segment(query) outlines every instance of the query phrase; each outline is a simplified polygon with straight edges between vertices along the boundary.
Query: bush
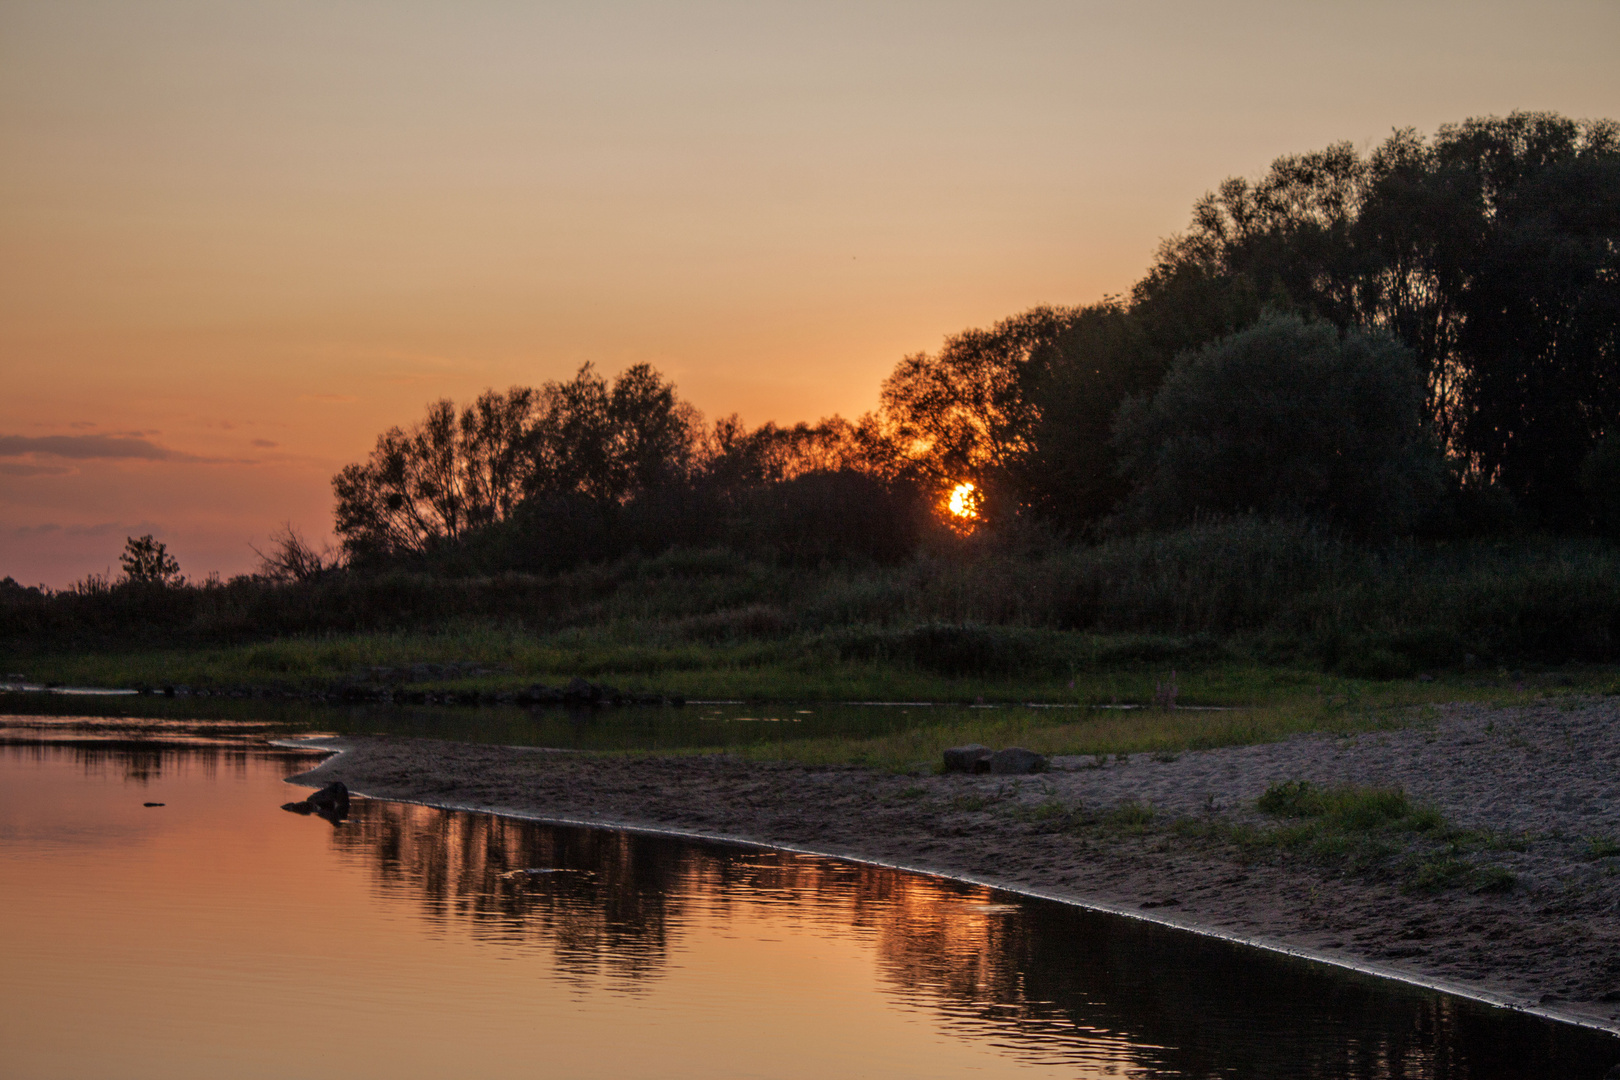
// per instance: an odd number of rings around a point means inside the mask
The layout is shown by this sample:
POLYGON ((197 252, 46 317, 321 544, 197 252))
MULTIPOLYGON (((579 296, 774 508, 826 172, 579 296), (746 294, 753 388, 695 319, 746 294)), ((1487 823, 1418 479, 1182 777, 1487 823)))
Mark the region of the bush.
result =
POLYGON ((1390 337, 1354 332, 1341 338, 1331 324, 1272 313, 1249 329, 1178 357, 1152 401, 1128 399, 1115 422, 1115 444, 1132 490, 1119 519, 1133 527, 1175 525, 1211 515, 1246 514, 1319 517, 1362 537, 1405 533, 1438 497, 1442 460, 1423 423, 1423 381, 1410 352, 1390 337))
POLYGON ((1580 474, 1580 486, 1593 524, 1599 533, 1612 538, 1620 537, 1620 439, 1604 438, 1592 449, 1583 462, 1580 474))

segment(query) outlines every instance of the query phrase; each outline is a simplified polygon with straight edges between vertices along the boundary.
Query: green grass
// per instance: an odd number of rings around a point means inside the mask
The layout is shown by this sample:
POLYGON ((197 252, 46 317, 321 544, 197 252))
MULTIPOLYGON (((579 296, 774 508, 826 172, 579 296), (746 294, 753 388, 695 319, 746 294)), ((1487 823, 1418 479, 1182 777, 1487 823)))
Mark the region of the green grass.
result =
POLYGON ((42 681, 95 686, 267 687, 306 692, 351 684, 496 693, 579 676, 628 691, 757 702, 917 701, 1068 706, 1060 710, 943 710, 912 721, 717 743, 694 737, 600 738, 613 750, 731 748, 754 756, 908 769, 930 766, 951 743, 1021 744, 1046 753, 1175 755, 1185 750, 1269 741, 1302 732, 1354 733, 1426 722, 1439 702, 1520 703, 1619 692, 1620 550, 1608 542, 1543 538, 1366 548, 1297 523, 1234 520, 1086 545, 1045 544, 920 555, 902 564, 779 564, 725 550, 679 550, 551 574, 439 579, 420 574, 336 575, 296 587, 243 582, 185 590, 94 590, 44 595, 0 587, 0 668, 42 681), (1228 712, 1101 707, 1149 704, 1173 675, 1178 705, 1219 706, 1228 712), (418 664, 461 665, 452 673, 398 676, 399 669, 418 664))
POLYGON ((1610 837, 1589 837, 1587 841, 1587 858, 1594 860, 1620 856, 1620 842, 1610 837))
MULTIPOLYGON (((1362 546, 1301 522, 1232 519, 1088 544, 987 541, 949 552, 922 550, 905 562, 883 565, 854 561, 796 565, 727 550, 676 550, 584 566, 562 573, 451 577, 406 572, 335 574, 303 584, 282 586, 247 579, 183 589, 86 588, 43 594, 0 581, 0 640, 8 650, 113 649, 130 640, 191 646, 411 630, 488 635, 514 629, 538 641, 579 633, 598 647, 607 638, 679 659, 684 647, 769 647, 786 639, 816 638, 843 659, 907 660, 924 669, 952 675, 1064 675, 1144 662, 1184 668, 1233 659, 1385 679, 1464 668, 1470 656, 1490 671, 1537 664, 1620 662, 1620 548, 1605 540, 1527 536, 1504 540, 1362 546), (1086 631, 1083 648, 1065 631, 1086 631)), ((263 669, 297 677, 303 657, 278 656, 274 647, 260 659, 263 669)))
POLYGON ((1044 654, 1023 670, 944 671, 897 649, 894 655, 869 646, 874 635, 842 630, 703 644, 673 639, 666 628, 631 623, 545 634, 480 625, 439 631, 300 636, 239 644, 135 650, 35 649, 0 643, 0 665, 39 680, 91 686, 148 685, 323 687, 340 681, 372 681, 378 668, 402 669, 414 663, 480 666, 488 675, 404 680, 409 685, 499 689, 580 676, 632 689, 653 688, 695 697, 767 700, 871 700, 1034 701, 1057 704, 1149 703, 1156 685, 1176 672, 1179 705, 1260 706, 1313 699, 1332 709, 1381 708, 1460 700, 1515 700, 1547 694, 1600 693, 1616 686, 1615 668, 1604 665, 1514 676, 1506 671, 1443 672, 1431 682, 1350 676, 1245 655, 1236 647, 1178 660, 1173 641, 1158 641, 1150 651, 1139 635, 1052 631, 1029 634, 1031 650, 1044 654))
POLYGON ((1157 814, 1151 803, 1144 803, 1134 799, 1128 799, 1122 801, 1106 815, 1105 820, 1107 824, 1129 831, 1140 832, 1153 823, 1157 814))
POLYGON ((1268 847, 1304 857, 1317 864, 1362 873, 1383 871, 1396 877, 1408 892, 1435 892, 1463 886, 1476 893, 1510 891, 1515 885, 1514 875, 1506 868, 1466 856, 1513 846, 1488 835, 1451 828, 1435 806, 1413 803, 1401 789, 1343 785, 1326 787, 1305 781, 1288 781, 1272 784, 1256 803, 1257 810, 1283 823, 1274 828, 1246 830, 1240 842, 1252 850, 1268 847))

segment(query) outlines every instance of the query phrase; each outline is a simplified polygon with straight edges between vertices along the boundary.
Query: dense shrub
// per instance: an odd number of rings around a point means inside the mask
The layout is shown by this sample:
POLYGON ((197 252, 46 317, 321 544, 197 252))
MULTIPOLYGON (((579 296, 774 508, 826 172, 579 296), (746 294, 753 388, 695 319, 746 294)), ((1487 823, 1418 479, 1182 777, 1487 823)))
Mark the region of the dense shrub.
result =
POLYGON ((1610 437, 1602 440, 1593 448, 1583 463, 1580 475, 1580 486, 1591 516, 1592 525, 1600 534, 1614 538, 1620 538, 1620 437, 1610 437))
POLYGON ((1136 526, 1165 527, 1220 513, 1314 516, 1364 536, 1385 536, 1407 531, 1438 495, 1442 460, 1423 424, 1423 384, 1410 353, 1389 337, 1353 332, 1341 337, 1331 324, 1272 313, 1251 328, 1177 359, 1153 399, 1131 399, 1122 408, 1114 431, 1124 470, 1135 484, 1121 519, 1136 526))

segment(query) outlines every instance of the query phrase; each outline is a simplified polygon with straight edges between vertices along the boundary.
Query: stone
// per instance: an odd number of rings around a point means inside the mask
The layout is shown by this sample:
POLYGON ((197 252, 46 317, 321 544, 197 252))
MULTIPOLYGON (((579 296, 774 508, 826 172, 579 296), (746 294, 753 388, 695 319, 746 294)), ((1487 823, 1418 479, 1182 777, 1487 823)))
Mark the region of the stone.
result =
POLYGON ((989 758, 989 772, 998 775, 1023 775, 1044 771, 1047 766, 1047 759, 1042 755, 1023 748, 1011 747, 996 752, 989 758))
POLYGON ((346 786, 340 781, 334 781, 309 796, 306 801, 317 813, 324 817, 330 815, 341 819, 348 817, 349 807, 349 796, 346 786))
POLYGON ((320 817, 335 826, 341 825, 347 817, 349 808, 349 798, 346 786, 341 782, 334 782, 313 793, 305 801, 283 804, 280 808, 286 811, 306 816, 313 814, 320 817))
POLYGON ((964 746, 948 748, 943 752, 945 773, 957 772, 973 774, 989 772, 993 752, 987 747, 980 744, 969 744, 964 746))

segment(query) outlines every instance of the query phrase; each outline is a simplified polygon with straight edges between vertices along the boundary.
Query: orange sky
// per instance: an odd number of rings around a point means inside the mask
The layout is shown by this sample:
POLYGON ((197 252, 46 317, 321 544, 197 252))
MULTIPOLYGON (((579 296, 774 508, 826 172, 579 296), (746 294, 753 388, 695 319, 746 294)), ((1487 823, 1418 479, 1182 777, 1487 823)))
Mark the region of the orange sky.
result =
POLYGON ((567 376, 587 359, 609 372, 651 361, 710 417, 738 410, 749 423, 862 413, 899 357, 1037 303, 1085 303, 1128 288, 1200 194, 1229 174, 1255 174, 1279 154, 1519 108, 1620 117, 1620 4, 1608 1, 1323 4, 1268 2, 734 3, 292 2, 9 0, 0 7, 0 575, 57 585, 113 567, 127 533, 156 532, 192 576, 249 570, 250 548, 285 519, 318 536, 330 525, 329 475, 367 452, 381 428, 415 419, 429 399, 567 376))

